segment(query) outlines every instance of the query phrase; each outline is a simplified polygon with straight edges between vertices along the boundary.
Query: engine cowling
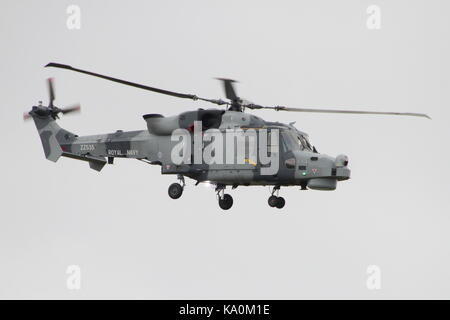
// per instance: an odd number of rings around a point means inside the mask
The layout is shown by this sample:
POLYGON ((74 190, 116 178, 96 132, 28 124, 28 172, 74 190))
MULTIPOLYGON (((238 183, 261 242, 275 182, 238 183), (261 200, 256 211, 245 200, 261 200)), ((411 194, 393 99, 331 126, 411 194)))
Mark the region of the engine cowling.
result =
POLYGON ((160 114, 148 114, 143 116, 144 120, 147 122, 147 126, 148 130, 151 134, 160 135, 170 135, 174 130, 179 128, 179 121, 178 116, 165 117, 160 114))
POLYGON ((175 116, 165 117, 160 114, 145 114, 143 117, 147 124, 148 131, 152 134, 159 135, 171 135, 174 130, 182 128, 183 129, 192 129, 195 121, 201 121, 203 131, 212 128, 219 128, 222 121, 223 110, 216 110, 201 110, 185 112, 175 116))

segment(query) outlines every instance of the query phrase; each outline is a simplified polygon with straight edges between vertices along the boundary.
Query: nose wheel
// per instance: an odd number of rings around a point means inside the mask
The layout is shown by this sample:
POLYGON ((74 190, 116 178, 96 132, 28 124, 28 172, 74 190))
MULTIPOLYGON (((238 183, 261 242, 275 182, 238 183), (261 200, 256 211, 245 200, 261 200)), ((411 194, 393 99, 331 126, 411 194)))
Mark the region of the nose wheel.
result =
POLYGON ((268 205, 271 207, 275 207, 279 209, 283 208, 285 205, 285 199, 282 197, 278 196, 279 191, 280 187, 279 186, 275 186, 272 191, 271 194, 271 195, 268 199, 268 205))
POLYGON ((181 197, 184 189, 185 184, 184 177, 180 175, 179 174, 178 178, 180 181, 180 183, 173 183, 169 186, 168 190, 168 194, 170 198, 175 199, 177 199, 181 197))

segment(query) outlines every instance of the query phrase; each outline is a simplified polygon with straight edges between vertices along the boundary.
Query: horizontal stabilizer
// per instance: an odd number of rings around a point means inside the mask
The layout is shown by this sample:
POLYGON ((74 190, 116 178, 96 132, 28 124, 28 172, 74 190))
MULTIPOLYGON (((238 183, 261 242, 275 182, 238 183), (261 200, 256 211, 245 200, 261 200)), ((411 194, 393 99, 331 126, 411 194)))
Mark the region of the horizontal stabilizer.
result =
POLYGON ((101 171, 105 165, 106 164, 106 160, 105 162, 97 161, 89 161, 89 165, 91 169, 98 171, 101 171))
POLYGON ((90 168, 97 171, 101 171, 106 164, 107 162, 105 158, 103 157, 98 157, 94 156, 86 155, 83 156, 70 153, 62 153, 62 156, 78 160, 90 162, 89 163, 90 168))

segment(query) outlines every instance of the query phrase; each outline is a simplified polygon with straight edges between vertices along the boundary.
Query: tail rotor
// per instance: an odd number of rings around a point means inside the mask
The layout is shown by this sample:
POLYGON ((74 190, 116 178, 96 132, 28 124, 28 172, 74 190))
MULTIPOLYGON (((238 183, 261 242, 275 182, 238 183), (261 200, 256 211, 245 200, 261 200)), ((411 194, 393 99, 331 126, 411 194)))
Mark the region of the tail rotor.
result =
POLYGON ((58 116, 59 112, 60 113, 65 115, 71 113, 80 112, 81 110, 80 104, 71 105, 71 106, 63 108, 59 108, 54 105, 55 95, 53 80, 51 77, 47 81, 48 90, 49 98, 49 102, 48 106, 43 106, 40 100, 38 106, 33 106, 31 111, 23 113, 23 120, 25 121, 29 120, 34 116, 38 116, 43 117, 50 116, 54 119, 60 118, 58 116))

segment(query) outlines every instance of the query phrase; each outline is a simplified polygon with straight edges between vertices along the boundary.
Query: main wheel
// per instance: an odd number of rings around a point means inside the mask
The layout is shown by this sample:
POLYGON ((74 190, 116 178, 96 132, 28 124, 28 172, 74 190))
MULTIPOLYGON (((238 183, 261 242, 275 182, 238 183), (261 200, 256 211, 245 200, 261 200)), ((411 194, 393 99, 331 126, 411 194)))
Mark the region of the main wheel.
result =
POLYGON ((285 205, 285 199, 282 197, 278 197, 276 205, 277 208, 280 209, 284 207, 285 205))
POLYGON ((232 196, 228 194, 224 194, 223 199, 219 198, 219 205, 221 209, 226 210, 230 209, 231 208, 233 204, 233 200, 232 196))
POLYGON ((174 183, 170 185, 168 189, 168 193, 171 199, 176 199, 180 198, 183 192, 183 187, 178 183, 174 183))
POLYGON ((268 205, 271 207, 276 207, 278 201, 278 197, 277 197, 273 195, 269 197, 268 200, 268 205))

